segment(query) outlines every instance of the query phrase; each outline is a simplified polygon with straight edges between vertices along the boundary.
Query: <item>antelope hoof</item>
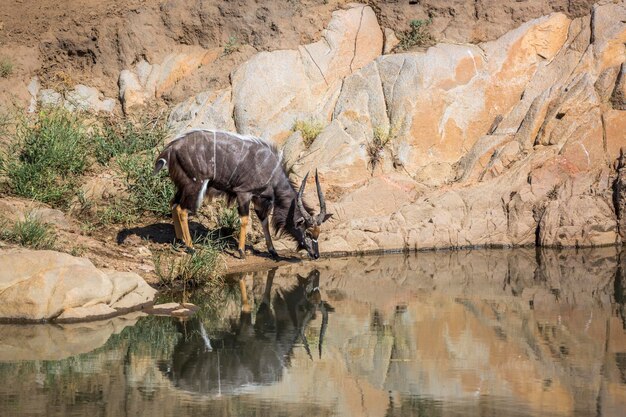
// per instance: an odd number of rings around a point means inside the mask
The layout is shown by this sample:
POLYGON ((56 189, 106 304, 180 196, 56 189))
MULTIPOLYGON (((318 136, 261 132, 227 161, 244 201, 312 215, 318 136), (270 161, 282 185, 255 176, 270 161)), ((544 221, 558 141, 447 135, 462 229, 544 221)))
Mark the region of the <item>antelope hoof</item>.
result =
POLYGON ((184 251, 188 254, 192 255, 195 254, 196 250, 192 247, 186 246, 184 247, 184 251))
POLYGON ((277 260, 278 260, 279 256, 277 252, 273 249, 268 251, 270 252, 269 253, 272 258, 272 259, 277 260))
POLYGON ((238 251, 239 259, 244 260, 246 259, 246 255, 245 250, 239 249, 238 251))

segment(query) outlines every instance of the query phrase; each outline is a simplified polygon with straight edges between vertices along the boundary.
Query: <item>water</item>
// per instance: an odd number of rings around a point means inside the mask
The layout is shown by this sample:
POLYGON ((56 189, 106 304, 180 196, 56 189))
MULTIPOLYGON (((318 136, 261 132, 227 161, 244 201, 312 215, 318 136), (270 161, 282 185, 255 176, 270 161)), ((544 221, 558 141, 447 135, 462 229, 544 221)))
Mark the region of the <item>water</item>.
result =
POLYGON ((242 312, 239 285, 228 286, 210 302, 198 294, 191 298, 203 308, 196 317, 183 323, 174 318, 129 316, 102 322, 70 325, 0 326, 0 416, 11 416, 397 416, 623 416, 626 405, 625 257, 612 248, 582 251, 513 250, 420 253, 415 255, 322 260, 306 266, 289 266, 244 276, 252 312, 242 312))

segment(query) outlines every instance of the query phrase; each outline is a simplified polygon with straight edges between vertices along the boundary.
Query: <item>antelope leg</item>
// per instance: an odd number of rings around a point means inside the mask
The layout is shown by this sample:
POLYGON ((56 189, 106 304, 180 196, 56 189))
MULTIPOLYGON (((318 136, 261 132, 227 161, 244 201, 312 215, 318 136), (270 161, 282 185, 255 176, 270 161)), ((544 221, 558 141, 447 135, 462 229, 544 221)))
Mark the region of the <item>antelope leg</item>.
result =
POLYGON ((269 228, 269 222, 267 217, 261 221, 262 225, 268 251, 273 258, 277 258, 279 256, 278 255, 273 245, 269 228))
POLYGON ((172 218, 175 231, 176 238, 180 240, 183 240, 183 236, 179 217, 177 207, 178 209, 178 204, 176 204, 172 206, 172 218))
POLYGON ((239 236, 238 251, 241 259, 246 259, 245 250, 245 245, 247 228, 249 221, 249 215, 245 215, 240 217, 240 222, 241 224, 239 236))
POLYGON ((183 240, 186 246, 193 249, 193 244, 190 233, 188 225, 188 214, 187 210, 183 209, 178 205, 175 208, 179 219, 182 235, 183 240))
POLYGON ((242 312, 249 313, 251 310, 247 294, 247 289, 245 280, 245 276, 243 276, 239 281, 242 300, 242 312))

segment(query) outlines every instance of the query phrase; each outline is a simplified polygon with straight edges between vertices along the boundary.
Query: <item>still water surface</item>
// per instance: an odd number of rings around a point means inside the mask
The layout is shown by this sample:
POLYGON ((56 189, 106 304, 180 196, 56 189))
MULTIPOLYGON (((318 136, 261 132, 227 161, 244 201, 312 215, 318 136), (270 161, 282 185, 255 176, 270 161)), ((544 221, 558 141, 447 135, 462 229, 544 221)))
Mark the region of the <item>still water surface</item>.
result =
POLYGON ((229 286, 209 300, 197 293, 192 300, 203 308, 193 319, 183 322, 173 318, 134 315, 96 323, 65 325, 0 325, 0 416, 508 416, 623 416, 626 409, 626 349, 625 312, 626 257, 612 248, 579 251, 492 250, 420 253, 413 255, 322 260, 313 264, 288 266, 243 276, 250 302, 250 313, 243 311, 239 285, 229 286))

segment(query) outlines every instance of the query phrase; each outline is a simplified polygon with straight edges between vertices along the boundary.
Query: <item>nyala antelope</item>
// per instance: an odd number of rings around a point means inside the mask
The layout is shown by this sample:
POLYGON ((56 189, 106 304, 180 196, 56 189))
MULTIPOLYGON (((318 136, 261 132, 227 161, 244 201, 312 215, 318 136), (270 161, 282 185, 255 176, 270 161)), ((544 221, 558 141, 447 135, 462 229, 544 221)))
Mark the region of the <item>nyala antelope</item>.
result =
POLYGON ((251 202, 262 225, 268 251, 273 257, 277 257, 270 234, 268 218, 271 212, 273 225, 276 232, 285 232, 298 242, 298 250, 305 248, 311 258, 319 258, 318 240, 321 224, 333 215, 326 213, 326 206, 317 171, 315 175, 320 211, 316 217, 302 200, 308 174, 304 178, 298 190, 289 180, 279 152, 275 147, 258 138, 219 131, 195 130, 186 133, 170 142, 157 158, 154 174, 167 167, 171 179, 177 188, 172 204, 172 216, 176 235, 189 249, 193 247, 188 225, 188 212, 195 213, 207 195, 225 194, 229 202, 236 199, 241 223, 238 246, 239 257, 245 258, 245 244, 251 202))

